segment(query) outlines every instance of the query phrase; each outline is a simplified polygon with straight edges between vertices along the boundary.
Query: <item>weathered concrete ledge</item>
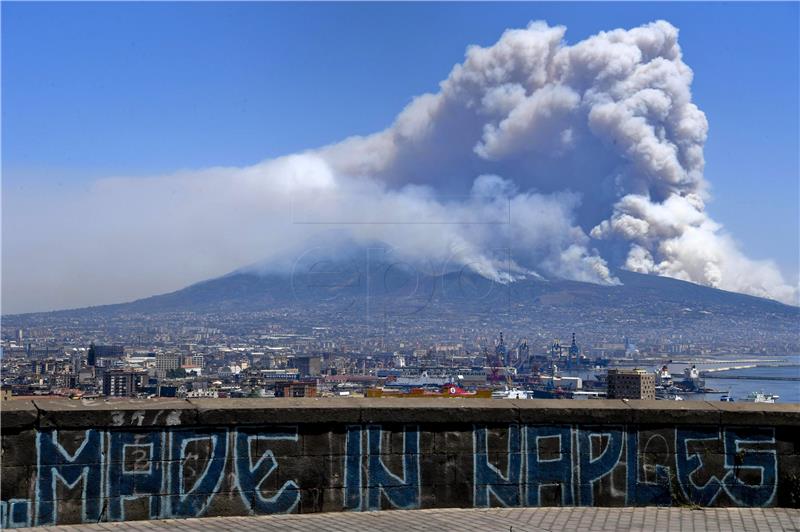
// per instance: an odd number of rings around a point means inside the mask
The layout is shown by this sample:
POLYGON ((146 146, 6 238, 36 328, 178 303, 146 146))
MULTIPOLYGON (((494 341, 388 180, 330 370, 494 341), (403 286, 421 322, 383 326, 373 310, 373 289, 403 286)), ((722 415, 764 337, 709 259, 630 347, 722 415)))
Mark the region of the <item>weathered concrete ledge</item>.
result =
POLYGON ((800 426, 800 404, 731 403, 700 401, 650 401, 596 400, 586 401, 526 400, 390 398, 216 399, 75 400, 43 398, 31 400, 13 400, 0 403, 3 429, 42 428, 75 428, 143 426, 152 427, 233 425, 239 426, 291 423, 543 423, 662 424, 666 423, 679 425, 800 426))
POLYGON ((356 398, 145 400, 81 401, 43 398, 0 402, 2 437, 2 484, 0 488, 0 527, 212 516, 426 508, 514 506, 800 506, 800 405, 778 404, 604 400, 600 401, 356 398))

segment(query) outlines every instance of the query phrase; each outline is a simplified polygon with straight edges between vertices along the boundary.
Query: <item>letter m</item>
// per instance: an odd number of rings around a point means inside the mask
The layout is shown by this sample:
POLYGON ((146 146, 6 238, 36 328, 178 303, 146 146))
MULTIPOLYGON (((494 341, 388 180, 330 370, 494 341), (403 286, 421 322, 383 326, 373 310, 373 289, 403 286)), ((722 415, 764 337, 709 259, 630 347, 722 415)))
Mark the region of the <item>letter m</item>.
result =
POLYGON ((36 526, 56 524, 59 499, 57 486, 60 482, 70 490, 81 484, 82 522, 95 522, 99 520, 102 506, 102 479, 103 473, 102 432, 90 429, 85 431, 84 439, 74 453, 69 452, 58 442, 58 430, 38 432, 36 442, 37 452, 36 513, 36 526))

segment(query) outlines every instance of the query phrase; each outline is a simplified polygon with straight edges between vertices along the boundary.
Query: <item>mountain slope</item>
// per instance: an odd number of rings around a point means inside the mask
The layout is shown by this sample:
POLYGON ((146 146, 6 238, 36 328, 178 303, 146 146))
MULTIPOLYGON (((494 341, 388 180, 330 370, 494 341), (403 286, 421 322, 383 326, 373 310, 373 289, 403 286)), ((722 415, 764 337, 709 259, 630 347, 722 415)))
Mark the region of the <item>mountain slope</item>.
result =
POLYGON ((376 267, 370 272, 359 271, 355 268, 324 271, 302 276, 238 272, 192 285, 174 292, 150 297, 122 304, 93 307, 92 311, 105 313, 132 312, 151 313, 180 312, 263 311, 279 306, 300 306, 316 304, 333 304, 344 297, 349 301, 435 302, 443 305, 456 304, 467 309, 482 305, 508 302, 543 307, 651 307, 652 312, 658 313, 660 309, 686 309, 735 315, 749 315, 756 313, 794 319, 800 318, 800 309, 770 300, 715 289, 673 279, 624 271, 614 272, 623 283, 614 287, 574 281, 527 279, 508 284, 496 283, 474 274, 452 273, 436 276, 376 267))
POLYGON ((800 351, 800 309, 774 301, 710 288, 677 280, 623 271, 614 272, 623 284, 612 287, 573 281, 528 278, 508 284, 495 283, 473 273, 424 274, 405 266, 387 265, 359 268, 356 262, 321 263, 299 275, 240 271, 186 287, 180 290, 127 303, 64 311, 4 317, 4 327, 24 327, 59 324, 69 327, 106 328, 112 326, 121 331, 151 325, 181 326, 192 323, 209 325, 236 333, 261 330, 270 322, 297 331, 324 325, 341 338, 388 334, 396 339, 412 340, 425 338, 446 341, 502 330, 517 337, 539 334, 546 339, 576 331, 587 341, 617 341, 625 335, 644 341, 713 345, 734 351, 753 348, 770 353, 790 353, 800 351))

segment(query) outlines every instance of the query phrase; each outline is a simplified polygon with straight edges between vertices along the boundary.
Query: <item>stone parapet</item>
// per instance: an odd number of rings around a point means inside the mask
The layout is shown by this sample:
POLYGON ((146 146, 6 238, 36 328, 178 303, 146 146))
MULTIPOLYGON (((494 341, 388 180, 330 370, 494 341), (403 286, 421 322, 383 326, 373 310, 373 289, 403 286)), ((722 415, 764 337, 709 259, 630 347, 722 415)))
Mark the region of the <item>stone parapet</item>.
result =
POLYGON ((227 399, 78 401, 42 398, 0 402, 2 437, 2 527, 144 519, 299 512, 381 510, 408 508, 581 505, 608 506, 677 505, 722 506, 800 506, 800 405, 776 404, 604 400, 600 401, 392 398, 227 399))

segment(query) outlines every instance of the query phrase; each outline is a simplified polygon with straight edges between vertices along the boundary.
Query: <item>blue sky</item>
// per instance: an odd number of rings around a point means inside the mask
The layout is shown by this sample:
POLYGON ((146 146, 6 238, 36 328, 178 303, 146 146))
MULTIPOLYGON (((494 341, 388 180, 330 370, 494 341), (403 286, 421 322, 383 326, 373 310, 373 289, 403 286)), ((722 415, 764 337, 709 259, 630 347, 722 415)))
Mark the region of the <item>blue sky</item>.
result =
POLYGON ((694 100, 710 120, 706 173, 714 198, 708 211, 729 229, 753 258, 773 258, 790 278, 796 279, 799 259, 798 120, 798 3, 766 4, 632 4, 321 4, 14 3, 2 2, 2 121, 3 189, 78 186, 108 175, 147 175, 217 165, 243 165, 385 128, 414 95, 434 90, 470 44, 490 45, 509 27, 522 27, 535 18, 567 26, 567 41, 573 43, 601 30, 636 26, 662 17, 679 28, 685 62, 695 70, 694 100))

